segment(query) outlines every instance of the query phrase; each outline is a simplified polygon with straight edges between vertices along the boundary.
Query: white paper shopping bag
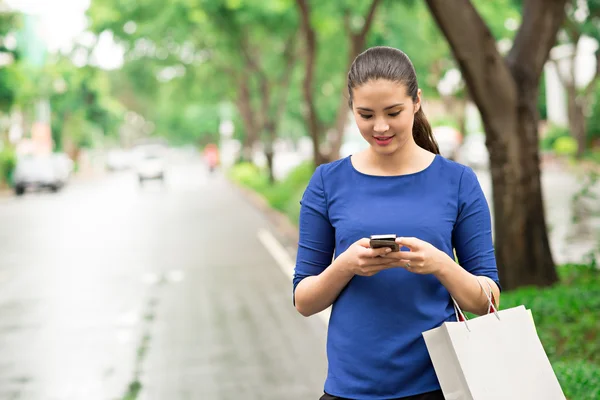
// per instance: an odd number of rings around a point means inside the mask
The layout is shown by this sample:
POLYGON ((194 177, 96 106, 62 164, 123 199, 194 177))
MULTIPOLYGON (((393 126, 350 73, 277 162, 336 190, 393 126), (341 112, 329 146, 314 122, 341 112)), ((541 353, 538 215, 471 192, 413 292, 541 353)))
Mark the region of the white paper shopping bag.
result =
MULTIPOLYGON (((424 338, 437 376, 446 400, 564 400, 565 397, 538 336, 530 311, 523 306, 500 311, 463 322, 446 322, 441 326, 423 333, 424 338)), ((455 301, 458 316, 463 314, 455 301)))

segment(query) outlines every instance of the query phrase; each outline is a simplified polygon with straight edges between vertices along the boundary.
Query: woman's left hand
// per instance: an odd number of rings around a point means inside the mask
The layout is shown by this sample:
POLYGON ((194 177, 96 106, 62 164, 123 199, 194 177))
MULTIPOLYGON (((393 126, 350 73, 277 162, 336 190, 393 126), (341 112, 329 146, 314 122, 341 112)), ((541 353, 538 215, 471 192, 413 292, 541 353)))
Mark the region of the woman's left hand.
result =
POLYGON ((381 257, 390 258, 394 258, 398 260, 398 265, 413 273, 420 274, 436 274, 441 270, 450 257, 445 253, 428 242, 412 237, 400 237, 395 240, 400 248, 407 247, 411 251, 401 251, 388 253, 381 257))

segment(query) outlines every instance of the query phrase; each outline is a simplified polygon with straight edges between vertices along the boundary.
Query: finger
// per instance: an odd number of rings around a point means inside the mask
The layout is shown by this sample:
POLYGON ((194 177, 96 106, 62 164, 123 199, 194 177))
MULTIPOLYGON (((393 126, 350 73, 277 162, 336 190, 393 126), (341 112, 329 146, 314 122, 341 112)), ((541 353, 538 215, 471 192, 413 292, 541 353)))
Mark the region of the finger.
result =
POLYGON ((366 261, 364 265, 368 267, 371 267, 377 265, 390 265, 397 264, 398 260, 393 259, 389 259, 385 257, 377 257, 372 259, 366 260, 366 261))
POLYGON ((371 274, 377 272, 397 267, 394 262, 394 264, 379 264, 368 266, 363 268, 363 272, 367 274, 371 274))
POLYGON ((390 253, 391 252, 391 248, 370 248, 363 254, 367 257, 380 257, 390 253))
POLYGON ((410 250, 414 251, 420 248, 421 246, 421 240, 413 237, 398 237, 400 238, 396 238, 396 243, 397 243, 402 246, 408 247, 410 250))
POLYGON ((420 253, 411 251, 400 251, 398 252, 393 252, 386 255, 385 256, 386 259, 392 258, 396 260, 413 261, 417 261, 421 259, 422 258, 420 253))
POLYGON ((370 248, 370 239, 368 238, 360 238, 356 243, 360 246, 364 248, 370 248))

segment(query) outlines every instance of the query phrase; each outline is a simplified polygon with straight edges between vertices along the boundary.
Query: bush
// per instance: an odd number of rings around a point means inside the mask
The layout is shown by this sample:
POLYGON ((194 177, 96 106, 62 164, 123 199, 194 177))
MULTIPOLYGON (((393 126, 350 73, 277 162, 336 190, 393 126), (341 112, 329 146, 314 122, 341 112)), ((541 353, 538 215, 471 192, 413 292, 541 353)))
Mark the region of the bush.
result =
POLYGON ((573 138, 569 136, 563 136, 558 138, 557 138, 553 145, 553 149, 555 154, 559 155, 568 156, 573 156, 577 153, 578 147, 577 141, 573 138))
POLYGON ((16 156, 15 152, 7 147, 5 147, 0 153, 0 183, 4 182, 12 186, 12 176, 14 169, 16 165, 16 156))
POLYGON ((293 223, 297 224, 299 215, 301 197, 314 171, 314 167, 312 162, 304 162, 292 170, 285 179, 272 185, 269 184, 267 172, 260 169, 253 164, 249 163, 240 163, 231 168, 229 175, 231 179, 255 191, 264 197, 271 207, 286 214, 293 223))
POLYGON ((570 137, 569 129, 553 125, 549 127, 549 128, 544 138, 541 140, 540 145, 541 149, 546 151, 555 150, 554 147, 555 143, 559 138, 564 137, 570 137))
POLYGON ((259 169, 254 163, 244 162, 234 165, 229 171, 229 177, 233 180, 256 191, 260 192, 269 186, 268 177, 265 172, 259 169))

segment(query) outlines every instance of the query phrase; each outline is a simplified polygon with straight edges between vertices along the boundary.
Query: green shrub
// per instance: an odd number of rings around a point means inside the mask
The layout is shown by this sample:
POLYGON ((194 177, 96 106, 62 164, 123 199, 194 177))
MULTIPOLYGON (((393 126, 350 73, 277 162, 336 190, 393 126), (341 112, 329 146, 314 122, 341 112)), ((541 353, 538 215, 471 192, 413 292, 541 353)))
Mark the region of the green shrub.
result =
POLYGON ((3 183, 12 184, 12 176, 14 169, 16 165, 16 154, 11 148, 5 147, 0 153, 0 183, 5 182, 3 183))
POLYGON ((574 156, 577 152, 578 146, 577 141, 573 138, 569 136, 563 136, 556 139, 553 145, 554 152, 558 155, 570 156, 574 156))
POLYGON ((586 122, 587 130, 587 138, 590 142, 595 143, 600 142, 600 84, 596 83, 596 87, 593 96, 591 100, 591 111, 588 117, 586 122))
POLYGON ((564 137, 570 137, 569 129, 553 125, 549 127, 548 131, 543 139, 541 140, 540 145, 541 149, 548 151, 553 150, 555 143, 559 138, 564 137))
POLYGON ((267 174, 253 163, 244 162, 234 165, 229 171, 229 178, 256 191, 260 192, 269 186, 267 174))
POLYGON ((283 180, 272 185, 269 184, 267 172, 260 169, 253 164, 249 163, 240 163, 231 168, 229 172, 229 177, 233 180, 243 185, 252 189, 264 197, 271 207, 286 214, 293 223, 297 224, 299 214, 301 197, 314 171, 314 167, 312 162, 304 162, 292 170, 283 180))

